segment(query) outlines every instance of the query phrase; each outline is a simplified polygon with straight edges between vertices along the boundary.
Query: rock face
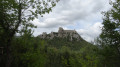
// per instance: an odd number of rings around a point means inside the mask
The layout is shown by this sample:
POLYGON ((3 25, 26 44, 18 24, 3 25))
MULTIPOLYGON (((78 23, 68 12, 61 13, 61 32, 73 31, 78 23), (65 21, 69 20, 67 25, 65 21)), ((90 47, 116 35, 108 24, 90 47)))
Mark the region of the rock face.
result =
POLYGON ((58 32, 52 32, 49 34, 48 34, 45 32, 44 31, 41 35, 37 36, 44 39, 46 38, 49 39, 53 39, 55 37, 65 38, 66 36, 66 38, 69 37, 69 38, 72 42, 73 38, 74 38, 78 40, 78 41, 82 39, 80 35, 74 30, 65 30, 61 27, 60 26, 58 32))

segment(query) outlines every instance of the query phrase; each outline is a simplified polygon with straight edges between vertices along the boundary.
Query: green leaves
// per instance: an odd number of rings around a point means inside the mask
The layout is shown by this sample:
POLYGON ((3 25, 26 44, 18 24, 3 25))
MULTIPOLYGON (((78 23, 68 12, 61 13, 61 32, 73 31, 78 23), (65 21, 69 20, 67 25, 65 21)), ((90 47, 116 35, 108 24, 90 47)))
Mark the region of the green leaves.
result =
POLYGON ((105 12, 104 12, 103 16, 104 15, 103 21, 102 25, 103 23, 102 34, 101 32, 100 37, 97 41, 97 44, 99 48, 98 54, 101 55, 101 59, 103 60, 100 60, 105 62, 102 62, 103 65, 107 67, 113 67, 120 66, 119 62, 120 62, 120 60, 117 60, 119 59, 120 59, 120 50, 119 51, 120 45, 119 47, 120 43, 119 45, 120 41, 120 37, 119 39, 120 35, 120 27, 119 29, 120 25, 120 0, 115 0, 113 3, 111 0, 110 4, 112 7, 109 11, 105 12), (115 59, 116 59, 116 61, 114 61, 115 59), (118 59, 117 59, 115 58, 119 58, 118 59))
MULTIPOLYGON (((37 19, 39 15, 43 16, 45 14, 50 12, 53 7, 55 7, 55 5, 53 6, 52 7, 53 3, 50 2, 58 3, 57 2, 59 1, 55 0, 49 0, 51 1, 43 0, 0 0, 0 40, 1 44, 0 42, 0 48, 1 46, 5 48, 5 54, 1 57, 6 57, 2 59, 3 60, 7 63, 3 63, 7 65, 7 67, 10 67, 11 61, 14 54, 18 54, 19 55, 15 55, 15 57, 20 55, 25 57, 25 63, 27 64, 26 62, 29 61, 29 62, 28 66, 35 67, 33 66, 37 64, 38 67, 40 67, 40 65, 42 65, 42 62, 40 61, 41 64, 39 65, 39 61, 38 61, 35 62, 37 63, 32 66, 30 61, 29 60, 34 61, 34 62, 36 61, 32 58, 35 56, 37 58, 35 58, 36 60, 41 56, 44 58, 44 56, 42 56, 42 55, 37 56, 36 54, 40 53, 39 52, 37 53, 33 53, 35 54, 31 55, 32 53, 30 52, 29 54, 29 50, 30 51, 34 49, 30 47, 32 46, 27 46, 31 48, 30 49, 26 47, 26 44, 31 45, 30 43, 26 43, 29 41, 26 39, 32 37, 33 31, 31 28, 35 28, 37 26, 35 26, 30 22, 33 21, 36 17, 37 19), (15 34, 19 34, 18 33, 24 38, 24 41, 21 40, 22 45, 18 43, 16 43, 12 44, 13 40, 15 36, 15 34), (17 48, 18 52, 18 53, 11 49, 16 46, 14 45, 17 45, 21 48, 17 48), (25 54, 25 56, 20 54, 19 51, 23 52, 24 54, 25 54), (26 52, 28 53, 25 53, 24 52, 26 52), (23 51, 22 49, 23 47, 23 51)), ((4 67, 6 66, 2 64, 2 67, 4 67)), ((22 59, 18 60, 18 57, 17 59, 18 61, 22 61, 20 60, 22 59)), ((23 64, 23 66, 25 67, 27 66, 23 64)), ((16 65, 19 66, 19 65, 20 64, 16 65)), ((1 59, 0 61, 1 62, 1 59)), ((1 66, 1 63, 0 64, 1 66)))
POLYGON ((120 36, 120 34, 118 30, 120 25, 120 18, 119 20, 120 16, 120 7, 119 9, 120 5, 117 3, 120 3, 120 1, 116 1, 118 2, 111 2, 111 4, 113 8, 108 11, 104 13, 103 24, 104 25, 102 31, 101 38, 104 39, 110 39, 109 43, 111 44, 109 45, 116 45, 117 44, 116 41, 119 42, 120 42, 120 39, 116 38, 120 36))

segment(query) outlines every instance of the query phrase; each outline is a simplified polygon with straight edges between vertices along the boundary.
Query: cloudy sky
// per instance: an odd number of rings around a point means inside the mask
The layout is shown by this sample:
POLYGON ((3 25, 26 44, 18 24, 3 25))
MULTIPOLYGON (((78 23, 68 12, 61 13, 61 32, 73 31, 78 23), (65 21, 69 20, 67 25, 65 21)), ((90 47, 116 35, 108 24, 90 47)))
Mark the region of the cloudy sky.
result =
POLYGON ((101 28, 102 26, 102 17, 101 13, 102 11, 106 11, 110 8, 109 4, 109 0, 60 0, 57 4, 52 10, 53 11, 48 14, 46 14, 42 17, 39 16, 39 18, 34 20, 33 22, 37 27, 38 28, 34 29, 34 36, 36 36, 42 33, 43 32, 51 33, 49 32, 53 31, 57 32, 59 27, 63 27, 65 29, 69 29, 74 30, 74 29, 79 33, 81 37, 90 42, 91 41, 93 41, 95 37, 96 38, 101 32, 100 26, 101 28))

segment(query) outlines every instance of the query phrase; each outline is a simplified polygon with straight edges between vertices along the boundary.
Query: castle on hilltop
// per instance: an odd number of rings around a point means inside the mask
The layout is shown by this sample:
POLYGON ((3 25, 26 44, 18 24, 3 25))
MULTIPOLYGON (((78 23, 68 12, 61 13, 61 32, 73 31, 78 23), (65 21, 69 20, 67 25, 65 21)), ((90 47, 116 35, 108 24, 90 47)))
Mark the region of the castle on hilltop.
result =
POLYGON ((66 38, 69 37, 72 42, 73 38, 78 39, 76 40, 81 40, 82 39, 78 33, 74 30, 65 30, 61 27, 60 26, 58 32, 52 32, 49 34, 48 34, 45 32, 44 32, 40 35, 37 36, 44 39, 46 38, 49 39, 53 39, 55 37, 65 38, 66 36, 66 38))

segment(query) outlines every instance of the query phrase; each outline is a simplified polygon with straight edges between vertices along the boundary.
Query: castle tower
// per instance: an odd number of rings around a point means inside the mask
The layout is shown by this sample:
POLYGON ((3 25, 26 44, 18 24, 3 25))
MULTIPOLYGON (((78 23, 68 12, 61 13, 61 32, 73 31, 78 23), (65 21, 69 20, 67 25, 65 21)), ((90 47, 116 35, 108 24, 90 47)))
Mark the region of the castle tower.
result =
POLYGON ((43 31, 42 38, 46 38, 47 34, 48 33, 44 32, 43 31))
POLYGON ((63 32, 63 28, 61 27, 60 26, 58 32, 61 33, 63 32))
POLYGON ((64 29, 61 27, 59 27, 58 34, 59 37, 62 37, 63 35, 64 29))

